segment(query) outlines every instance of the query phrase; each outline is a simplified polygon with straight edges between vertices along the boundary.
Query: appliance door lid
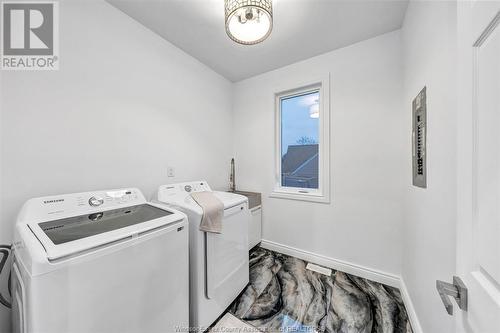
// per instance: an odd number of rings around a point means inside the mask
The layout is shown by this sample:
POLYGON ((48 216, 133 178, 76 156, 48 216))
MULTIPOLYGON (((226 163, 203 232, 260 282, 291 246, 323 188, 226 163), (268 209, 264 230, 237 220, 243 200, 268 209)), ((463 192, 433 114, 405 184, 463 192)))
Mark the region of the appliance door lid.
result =
POLYGON ((224 211, 223 225, 221 234, 209 233, 205 233, 206 237, 206 295, 209 299, 213 299, 224 308, 228 306, 247 284, 249 280, 248 230, 248 222, 250 214, 243 204, 224 211))
POLYGON ((224 205, 224 209, 228 209, 244 203, 248 201, 247 197, 240 195, 232 193, 215 191, 213 193, 218 199, 222 201, 224 205))
POLYGON ((137 205, 83 215, 67 217, 51 221, 28 223, 29 227, 45 249, 49 260, 55 260, 94 248, 130 238, 184 219, 183 214, 168 210, 159 205, 150 204, 137 205))

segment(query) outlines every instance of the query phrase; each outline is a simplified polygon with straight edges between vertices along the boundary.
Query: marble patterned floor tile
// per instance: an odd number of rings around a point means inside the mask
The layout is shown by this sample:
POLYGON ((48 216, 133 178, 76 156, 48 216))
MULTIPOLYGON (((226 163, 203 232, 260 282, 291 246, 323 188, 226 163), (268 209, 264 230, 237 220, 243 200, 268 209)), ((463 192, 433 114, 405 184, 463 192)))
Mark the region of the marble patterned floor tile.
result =
POLYGON ((250 283, 230 307, 229 312, 245 322, 263 331, 296 332, 375 333, 412 333, 408 316, 398 289, 335 270, 328 276, 306 269, 307 262, 299 259, 261 248, 257 248, 250 253, 250 283))

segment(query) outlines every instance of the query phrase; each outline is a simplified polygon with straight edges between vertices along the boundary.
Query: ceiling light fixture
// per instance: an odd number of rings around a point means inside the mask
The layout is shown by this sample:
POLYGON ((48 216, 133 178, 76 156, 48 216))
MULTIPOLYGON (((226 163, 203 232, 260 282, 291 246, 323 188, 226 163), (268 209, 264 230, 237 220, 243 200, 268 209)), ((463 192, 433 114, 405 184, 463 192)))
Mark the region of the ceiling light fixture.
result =
POLYGON ((273 23, 272 0, 225 0, 225 24, 226 32, 231 39, 238 43, 246 45, 251 45, 259 43, 265 40, 271 34, 273 23))

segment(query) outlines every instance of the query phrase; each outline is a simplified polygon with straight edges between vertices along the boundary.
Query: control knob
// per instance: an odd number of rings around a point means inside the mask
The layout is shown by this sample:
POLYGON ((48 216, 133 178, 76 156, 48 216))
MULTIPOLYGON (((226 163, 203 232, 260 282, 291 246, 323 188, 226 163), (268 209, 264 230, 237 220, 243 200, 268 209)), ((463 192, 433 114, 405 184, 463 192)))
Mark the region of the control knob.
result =
POLYGON ((93 196, 88 201, 90 206, 97 207, 103 204, 104 203, 104 199, 99 197, 93 196))

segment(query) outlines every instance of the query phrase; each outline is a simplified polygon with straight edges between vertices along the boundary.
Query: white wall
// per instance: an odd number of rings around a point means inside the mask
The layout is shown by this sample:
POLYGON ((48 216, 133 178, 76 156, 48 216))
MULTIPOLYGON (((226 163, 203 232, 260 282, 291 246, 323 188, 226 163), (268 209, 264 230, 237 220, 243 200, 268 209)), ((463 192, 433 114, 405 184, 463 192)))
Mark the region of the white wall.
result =
MULTIPOLYGON (((229 161, 232 155, 232 138, 231 83, 105 2, 87 1, 60 1, 60 70, 51 72, 2 72, 1 159, 2 170, 0 243, 10 243, 16 213, 25 200, 36 196, 129 186, 138 186, 149 198, 161 183, 205 178, 214 187, 227 187, 229 161), (167 178, 166 165, 175 167, 176 178, 167 178)), ((0 311, 0 332, 7 331, 7 311, 0 311)))
MULTIPOLYGON (((414 305, 424 333, 438 333, 453 332, 453 317, 447 315, 435 288, 436 279, 450 281, 455 271, 456 191, 456 108, 455 102, 456 18, 456 5, 454 1, 411 1, 407 11, 402 31, 404 54, 404 108, 406 132, 411 133, 411 101, 423 87, 427 85, 427 113, 428 119, 427 155, 428 189, 420 189, 412 186, 406 181, 403 238, 403 277, 414 305)), ((409 157, 406 166, 408 175, 412 170, 409 157)), ((406 150, 411 151, 411 140, 407 137, 406 150)))
POLYGON ((409 175, 405 166, 406 160, 410 157, 406 145, 408 133, 404 123, 406 110, 401 109, 402 84, 402 69, 400 49, 400 33, 396 31, 341 49, 300 62, 235 84, 234 107, 234 148, 236 163, 237 188, 263 192, 263 238, 278 243, 382 271, 399 275, 401 264, 401 193, 409 175), (276 88, 293 82, 306 80, 312 75, 321 75, 331 73, 331 189, 332 199, 330 204, 305 202, 269 197, 274 185, 274 94, 276 88))

